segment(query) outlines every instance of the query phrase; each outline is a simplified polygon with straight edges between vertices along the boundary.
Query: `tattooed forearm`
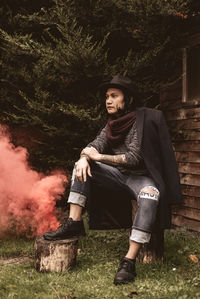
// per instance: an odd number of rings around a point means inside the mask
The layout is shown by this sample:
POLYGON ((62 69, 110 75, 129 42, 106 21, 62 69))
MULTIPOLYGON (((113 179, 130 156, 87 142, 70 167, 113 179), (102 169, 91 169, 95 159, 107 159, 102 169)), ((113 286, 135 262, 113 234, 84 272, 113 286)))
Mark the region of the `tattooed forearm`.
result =
POLYGON ((125 154, 115 155, 106 155, 102 154, 101 157, 100 161, 103 163, 112 165, 116 166, 119 165, 126 165, 127 163, 126 157, 125 154))

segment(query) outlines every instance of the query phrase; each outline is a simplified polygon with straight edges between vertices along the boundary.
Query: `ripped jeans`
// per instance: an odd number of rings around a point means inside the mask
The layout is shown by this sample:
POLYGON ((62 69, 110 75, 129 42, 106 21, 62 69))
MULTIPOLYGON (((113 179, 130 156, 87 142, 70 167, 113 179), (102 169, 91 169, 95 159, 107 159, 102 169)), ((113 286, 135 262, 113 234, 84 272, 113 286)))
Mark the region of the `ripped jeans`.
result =
POLYGON ((92 182, 97 183, 103 187, 120 192, 124 190, 133 193, 133 199, 137 200, 138 209, 133 222, 130 240, 134 241, 138 243, 148 243, 150 240, 152 230, 156 217, 157 208, 159 200, 159 191, 156 187, 154 182, 151 178, 146 176, 132 175, 127 175, 122 173, 115 167, 105 164, 98 162, 91 162, 90 166, 91 168, 92 178, 87 177, 87 181, 83 183, 75 179, 75 173, 76 163, 72 175, 72 179, 70 192, 68 200, 68 203, 76 204, 82 207, 85 207, 86 201, 89 196, 90 190, 90 185, 92 182))

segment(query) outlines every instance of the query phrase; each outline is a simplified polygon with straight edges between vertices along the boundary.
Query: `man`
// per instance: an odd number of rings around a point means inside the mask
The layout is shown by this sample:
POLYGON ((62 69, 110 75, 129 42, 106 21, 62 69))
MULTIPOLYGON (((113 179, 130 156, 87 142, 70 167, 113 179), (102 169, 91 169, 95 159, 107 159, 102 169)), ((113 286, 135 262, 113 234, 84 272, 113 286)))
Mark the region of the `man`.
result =
POLYGON ((45 233, 43 237, 47 240, 56 240, 85 234, 84 228, 81 216, 83 208, 88 197, 91 184, 97 184, 104 188, 108 188, 119 192, 126 191, 131 193, 133 199, 137 200, 138 208, 133 224, 130 239, 128 252, 121 262, 120 266, 114 279, 115 284, 127 283, 134 280, 136 274, 135 269, 135 260, 138 252, 142 244, 150 241, 151 234, 156 218, 158 222, 159 227, 163 229, 170 227, 170 208, 171 204, 175 204, 182 203, 179 180, 175 159, 166 124, 161 111, 156 110, 143 107, 139 108, 135 108, 135 103, 133 98, 134 90, 131 79, 120 75, 115 75, 111 81, 101 85, 100 89, 105 92, 106 98, 106 107, 108 115, 108 120, 106 125, 94 140, 83 149, 73 171, 71 188, 68 200, 70 204, 70 209, 69 220, 56 230, 56 231, 45 233))

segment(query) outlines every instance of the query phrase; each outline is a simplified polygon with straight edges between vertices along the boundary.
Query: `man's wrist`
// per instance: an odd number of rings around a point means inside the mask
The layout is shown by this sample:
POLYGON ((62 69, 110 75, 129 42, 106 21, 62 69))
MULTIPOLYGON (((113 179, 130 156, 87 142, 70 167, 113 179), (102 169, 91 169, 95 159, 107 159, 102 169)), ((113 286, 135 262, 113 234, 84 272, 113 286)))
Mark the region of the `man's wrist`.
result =
POLYGON ((80 156, 80 160, 81 158, 85 158, 88 162, 89 161, 89 157, 85 154, 81 154, 80 156))
POLYGON ((100 154, 99 153, 97 161, 100 162, 102 161, 103 156, 104 155, 100 154))

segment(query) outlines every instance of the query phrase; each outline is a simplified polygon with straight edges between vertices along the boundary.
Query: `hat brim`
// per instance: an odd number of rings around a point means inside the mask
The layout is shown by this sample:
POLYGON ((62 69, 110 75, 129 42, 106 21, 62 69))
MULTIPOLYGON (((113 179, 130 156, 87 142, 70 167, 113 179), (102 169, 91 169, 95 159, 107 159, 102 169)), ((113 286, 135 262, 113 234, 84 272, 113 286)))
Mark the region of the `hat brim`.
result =
POLYGON ((133 91, 131 89, 119 84, 115 83, 106 82, 108 83, 103 83, 100 85, 99 85, 97 89, 102 93, 104 93, 110 88, 114 88, 119 89, 123 91, 127 92, 131 95, 133 95, 133 91))

